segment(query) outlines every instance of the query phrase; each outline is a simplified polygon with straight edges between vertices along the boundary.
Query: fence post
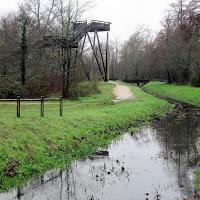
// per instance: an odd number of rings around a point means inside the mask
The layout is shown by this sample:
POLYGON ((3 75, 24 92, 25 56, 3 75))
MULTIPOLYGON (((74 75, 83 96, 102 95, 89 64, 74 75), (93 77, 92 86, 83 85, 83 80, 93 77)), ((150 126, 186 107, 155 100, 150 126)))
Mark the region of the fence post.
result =
POLYGON ((41 96, 41 106, 40 110, 41 114, 41 117, 44 117, 44 96, 41 96))
POLYGON ((63 97, 60 97, 60 116, 63 116, 63 97))
POLYGON ((19 119, 20 115, 20 96, 17 96, 17 116, 19 119))

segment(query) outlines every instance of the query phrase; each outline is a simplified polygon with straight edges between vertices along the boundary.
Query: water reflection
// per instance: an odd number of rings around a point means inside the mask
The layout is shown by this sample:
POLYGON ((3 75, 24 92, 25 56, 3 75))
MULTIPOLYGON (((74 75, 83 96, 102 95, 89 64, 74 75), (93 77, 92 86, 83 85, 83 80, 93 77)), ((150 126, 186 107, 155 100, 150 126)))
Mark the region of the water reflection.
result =
POLYGON ((70 169, 62 171, 56 170, 47 173, 35 181, 28 184, 23 188, 6 193, 0 194, 0 200, 20 199, 21 200, 146 200, 158 199, 167 200, 179 200, 194 194, 194 186, 193 182, 194 170, 199 165, 200 157, 200 151, 199 147, 200 139, 200 122, 198 114, 199 110, 193 110, 189 112, 182 112, 174 114, 160 121, 155 122, 149 127, 143 129, 136 134, 126 134, 116 141, 111 144, 107 150, 101 150, 95 155, 85 160, 74 163, 70 169))

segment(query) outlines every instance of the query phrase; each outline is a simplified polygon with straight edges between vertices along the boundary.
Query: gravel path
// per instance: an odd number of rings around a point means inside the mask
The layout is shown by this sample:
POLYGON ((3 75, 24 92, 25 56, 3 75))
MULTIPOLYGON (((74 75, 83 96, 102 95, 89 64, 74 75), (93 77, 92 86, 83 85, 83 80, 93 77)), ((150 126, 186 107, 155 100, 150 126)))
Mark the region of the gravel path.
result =
POLYGON ((121 85, 118 83, 113 83, 116 84, 116 88, 115 86, 113 93, 114 92, 115 97, 116 95, 116 100, 115 98, 114 102, 118 102, 126 100, 128 100, 132 99, 132 101, 135 97, 134 95, 127 86, 121 85))

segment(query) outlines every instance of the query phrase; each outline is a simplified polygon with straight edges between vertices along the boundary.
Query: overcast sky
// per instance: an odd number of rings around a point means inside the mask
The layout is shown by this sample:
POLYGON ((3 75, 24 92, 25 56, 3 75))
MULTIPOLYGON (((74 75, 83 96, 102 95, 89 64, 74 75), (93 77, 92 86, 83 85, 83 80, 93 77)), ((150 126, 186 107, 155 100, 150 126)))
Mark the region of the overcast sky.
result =
MULTIPOLYGON (((163 17, 165 11, 170 3, 175 0, 96 0, 94 8, 90 11, 89 15, 94 19, 103 20, 112 22, 112 27, 111 35, 112 39, 117 39, 122 41, 128 39, 129 37, 136 29, 141 24, 149 26, 152 30, 158 31, 160 28, 160 22, 163 17)), ((0 0, 0 15, 4 14, 9 11, 13 11, 17 9, 17 3, 21 0, 0 0)))

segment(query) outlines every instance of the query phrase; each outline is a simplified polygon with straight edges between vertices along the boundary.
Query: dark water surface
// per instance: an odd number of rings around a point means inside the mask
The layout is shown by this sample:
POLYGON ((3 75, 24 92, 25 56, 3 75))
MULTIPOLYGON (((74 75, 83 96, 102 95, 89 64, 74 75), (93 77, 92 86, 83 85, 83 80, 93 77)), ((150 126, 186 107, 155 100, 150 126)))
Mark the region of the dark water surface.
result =
POLYGON ((118 139, 114 141, 108 148, 99 152, 95 155, 85 160, 74 163, 70 169, 62 171, 52 171, 47 173, 43 176, 28 184, 23 188, 0 194, 0 200, 69 200, 152 200, 156 199, 167 200, 183 200, 183 198, 190 197, 195 193, 194 184, 194 170, 199 166, 200 162, 200 110, 192 109, 188 112, 181 112, 178 114, 173 114, 166 118, 155 122, 151 125, 134 134, 126 133, 118 139))

